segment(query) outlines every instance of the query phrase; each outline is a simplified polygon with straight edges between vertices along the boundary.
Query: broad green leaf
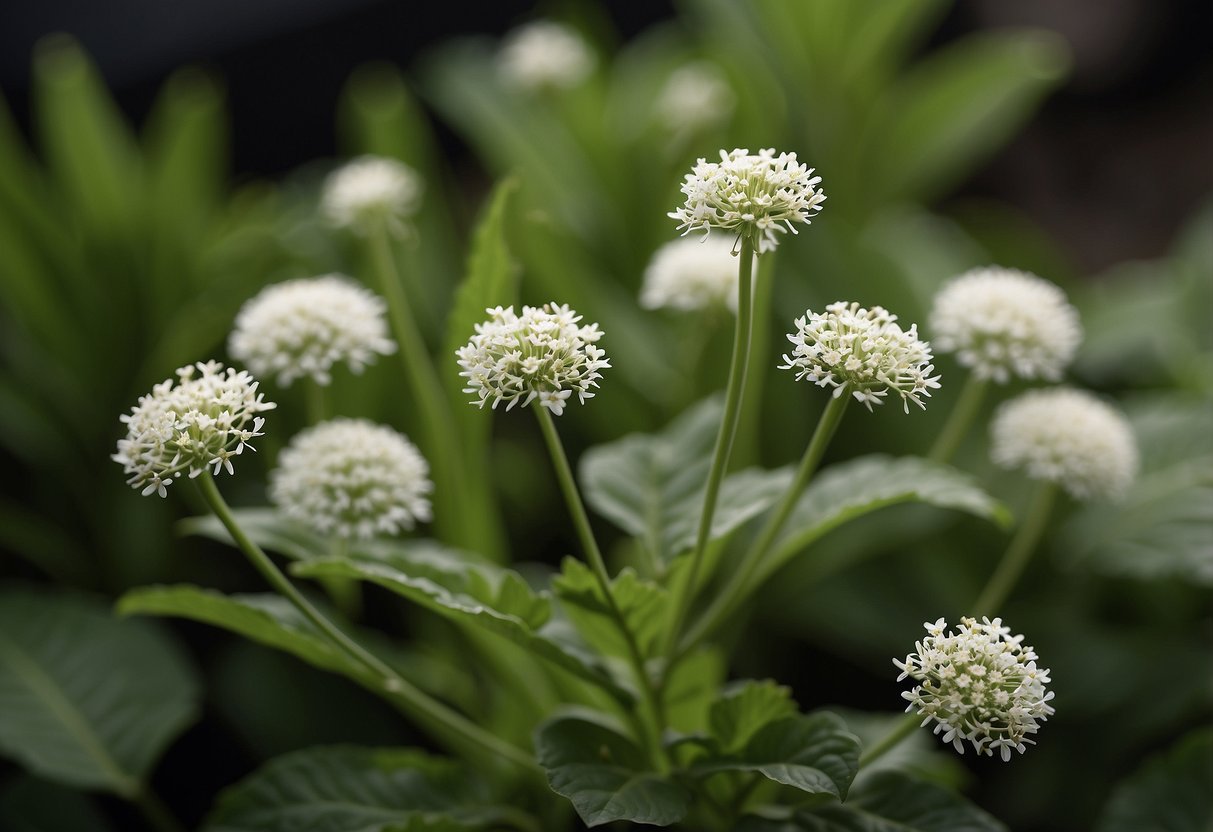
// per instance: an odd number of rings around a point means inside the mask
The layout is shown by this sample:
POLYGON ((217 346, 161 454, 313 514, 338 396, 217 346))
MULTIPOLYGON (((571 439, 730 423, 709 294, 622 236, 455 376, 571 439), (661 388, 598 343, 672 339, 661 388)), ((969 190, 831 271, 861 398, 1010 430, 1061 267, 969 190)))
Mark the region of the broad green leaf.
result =
POLYGON ((758 681, 747 680, 731 685, 722 692, 719 699, 713 703, 709 715, 711 734, 718 743, 722 753, 731 754, 738 751, 747 744, 758 731, 770 722, 795 715, 797 711, 796 703, 791 699, 791 690, 770 680, 758 681))
MULTIPOLYGON (((328 541, 271 507, 233 509, 232 513, 240 527, 252 540, 264 549, 298 560, 306 560, 327 556, 331 550, 328 541)), ((206 537, 232 546, 236 545, 230 534, 216 516, 209 514, 184 519, 176 525, 180 534, 206 537)))
POLYGON ((92 799, 81 793, 56 784, 30 777, 23 777, 5 785, 0 794, 0 827, 8 832, 111 832, 112 828, 92 799))
POLYGON ((687 733, 702 731, 709 722, 709 712, 726 677, 727 663, 722 652, 716 648, 704 646, 688 655, 676 663, 666 683, 663 695, 668 726, 674 731, 687 733))
POLYGON ((893 773, 883 773, 874 777, 842 806, 831 805, 813 809, 781 812, 778 818, 745 817, 735 828, 735 832, 1005 832, 1005 827, 995 819, 951 790, 893 773))
POLYGON ((920 502, 937 507, 960 510, 1005 526, 1010 524, 1010 515, 1006 508, 978 487, 969 476, 949 466, 914 457, 895 458, 883 455, 869 455, 831 466, 816 477, 803 494, 785 525, 785 531, 761 569, 760 580, 768 577, 807 545, 841 524, 884 507, 911 501, 920 502))
POLYGON ((1207 832, 1213 813, 1213 793, 1209 788, 1213 780, 1213 730, 1205 728, 1191 733, 1167 751, 1151 759, 1136 772, 1117 786, 1096 827, 1097 832, 1207 832))
POLYGON ((87 598, 28 589, 0 589, 0 752, 17 760, 33 773, 79 788, 102 789, 130 798, 138 792, 165 747, 197 716, 199 691, 193 671, 175 644, 149 622, 117 621, 104 603, 87 598))
POLYGON ((504 637, 560 668, 603 688, 622 701, 631 701, 631 694, 614 682, 609 674, 588 651, 559 636, 557 628, 545 627, 551 612, 549 598, 534 593, 517 573, 461 559, 458 553, 434 545, 422 546, 416 545, 407 552, 375 559, 363 557, 315 560, 297 564, 295 574, 315 577, 326 576, 349 577, 376 583, 453 621, 472 625, 504 637))
MULTIPOLYGON (((618 621, 595 576, 589 567, 569 556, 563 561, 561 573, 552 579, 552 589, 566 613, 586 642, 608 656, 628 657, 630 649, 618 621)), ((656 652, 668 611, 668 593, 663 587, 640 577, 628 566, 611 580, 611 594, 637 647, 643 656, 651 656, 656 652)))
POLYGON ((460 832, 507 827, 538 831, 536 823, 522 811, 489 805, 483 791, 460 765, 415 749, 368 748, 336 746, 307 749, 278 757, 221 794, 203 829, 209 832, 323 832, 460 832))
POLYGON ((544 723, 536 731, 535 746, 539 764, 545 769, 552 790, 568 798, 583 821, 591 827, 619 820, 662 826, 676 823, 686 815, 691 795, 679 784, 651 770, 642 751, 614 727, 605 715, 581 713, 557 717, 544 723))
POLYGON ((1042 30, 1002 31, 972 35, 933 52, 887 90, 877 115, 870 123, 863 151, 870 162, 868 197, 871 205, 908 197, 918 201, 930 200, 957 184, 1017 131, 1048 93, 1064 78, 1069 59, 1065 42, 1057 34, 1042 30))
POLYGON ((848 731, 842 719, 828 712, 818 712, 811 715, 786 716, 767 723, 751 736, 743 748, 732 754, 713 754, 696 762, 691 769, 692 773, 702 776, 731 771, 756 772, 773 781, 812 794, 828 794, 845 801, 849 787, 857 772, 860 747, 858 739, 848 731))
MULTIPOLYGON (((668 566, 676 555, 694 546, 712 452, 722 412, 721 398, 714 396, 694 406, 658 434, 629 436, 588 450, 581 460, 580 478, 588 504, 626 531, 642 540, 659 567, 668 566)), ((749 470, 728 476, 722 485, 710 535, 713 539, 724 536, 774 503, 790 482, 790 472, 749 470)))

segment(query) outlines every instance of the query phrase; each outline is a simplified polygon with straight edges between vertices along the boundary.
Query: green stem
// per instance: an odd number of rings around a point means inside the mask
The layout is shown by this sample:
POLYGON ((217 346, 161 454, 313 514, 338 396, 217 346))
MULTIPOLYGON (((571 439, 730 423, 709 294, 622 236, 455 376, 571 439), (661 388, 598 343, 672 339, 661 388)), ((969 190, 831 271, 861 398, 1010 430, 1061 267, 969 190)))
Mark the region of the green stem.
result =
POLYGON ((841 395, 831 398, 820 418, 795 474, 793 481, 757 536, 744 555, 738 567, 725 586, 688 634, 679 648, 678 655, 684 655, 724 621, 753 588, 751 579, 779 534, 817 468, 826 448, 834 434, 851 399, 850 391, 844 388, 841 395))
POLYGON ((973 605, 971 615, 995 615, 1006 600, 1030 559, 1039 542, 1048 521, 1058 486, 1043 480, 1038 486, 1011 542, 991 577, 973 605))
POLYGON ((639 688, 650 710, 654 724, 647 727, 642 738, 649 747, 652 758, 660 770, 667 770, 668 764, 660 738, 661 727, 664 723, 664 715, 660 700, 656 695, 640 649, 613 594, 610 578, 602 555, 595 538, 569 462, 551 415, 544 407, 537 405, 532 408, 535 413, 555 468, 560 487, 569 509, 581 544, 619 630, 624 638, 639 688))
POLYGON ((759 422, 762 412, 761 402, 766 379, 775 363, 770 360, 771 319, 776 251, 769 251, 760 258, 754 280, 753 295, 751 342, 745 378, 745 385, 736 430, 738 447, 734 450, 733 459, 738 467, 760 463, 762 430, 759 422))
POLYGON ((182 824, 148 785, 144 784, 131 798, 150 826, 159 832, 186 832, 186 827, 182 824))
POLYGON ((699 573, 706 551, 721 484, 727 468, 736 430, 745 382, 752 328, 752 295, 753 245, 748 237, 742 237, 739 255, 738 308, 731 362, 723 416, 717 435, 695 542, 685 579, 674 582, 671 588, 672 613, 667 626, 665 650, 667 659, 673 655, 678 642, 678 636, 694 595, 699 579, 699 573))
POLYGON ((897 746, 905 739, 914 733, 921 723, 921 717, 916 714, 906 714, 897 725, 875 743, 862 751, 859 762, 859 766, 861 770, 872 763, 897 746))
POLYGON ((970 374, 966 380, 947 420, 930 451, 928 458, 934 462, 946 463, 952 458, 970 427, 981 405, 988 385, 987 381, 970 374))
POLYGON ((324 386, 309 377, 303 380, 304 391, 306 400, 306 414, 309 425, 315 425, 326 420, 327 416, 326 396, 324 386))
POLYGON ((431 464, 436 492, 434 500, 436 523, 443 538, 467 545, 465 530, 472 525, 463 522, 468 515, 462 510, 464 491, 461 485, 462 471, 459 446, 446 405, 446 393, 437 376, 398 275, 388 230, 385 224, 379 224, 369 235, 371 254, 380 289, 386 299, 393 332, 396 339, 413 405, 419 412, 421 420, 421 443, 431 464))
POLYGON ((310 603, 277 567, 261 548, 248 537, 238 523, 208 471, 199 478, 200 489, 209 506, 254 567, 272 587, 289 601, 340 651, 372 674, 382 691, 403 704, 425 726, 435 726, 475 747, 522 767, 533 769, 535 764, 525 752, 484 730, 414 686, 389 666, 349 637, 310 603))

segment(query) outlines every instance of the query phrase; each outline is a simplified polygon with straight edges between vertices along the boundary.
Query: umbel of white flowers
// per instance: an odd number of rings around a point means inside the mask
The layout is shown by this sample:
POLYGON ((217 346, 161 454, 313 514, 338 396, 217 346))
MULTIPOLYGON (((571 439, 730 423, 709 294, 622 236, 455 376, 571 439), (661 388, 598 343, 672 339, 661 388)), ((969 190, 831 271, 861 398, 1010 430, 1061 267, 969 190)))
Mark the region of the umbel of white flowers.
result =
POLYGON ((976 377, 1005 384, 1011 378, 1058 380, 1081 342, 1082 332, 1078 314, 1058 286, 1029 273, 997 266, 971 270, 949 282, 936 296, 930 320, 934 346, 942 352, 954 352, 960 364, 971 369, 976 377))
POLYGON ((826 197, 817 187, 822 178, 813 174, 813 169, 798 162, 795 152, 775 154, 774 149, 761 149, 757 155, 750 155, 748 149, 735 149, 730 152, 720 150, 720 162, 708 162, 701 157, 681 187, 686 203, 668 215, 678 221, 685 234, 700 228, 709 233, 713 228, 731 232, 738 238, 748 238, 758 253, 774 250, 780 240, 775 233, 797 232, 795 224, 808 224, 826 197))
POLYGON ((518 405, 525 406, 536 400, 555 415, 561 415, 567 401, 575 394, 581 403, 594 396, 601 369, 611 367, 603 350, 595 345, 602 335, 596 323, 585 326, 577 324, 582 318, 566 305, 548 303, 541 307, 523 306, 521 315, 516 315, 512 307, 487 309, 488 320, 475 325, 475 333, 466 345, 457 350, 460 373, 468 382, 463 392, 477 395, 473 402, 481 407, 490 402, 493 408, 505 401, 507 411, 518 405))
POLYGON ((996 414, 991 427, 992 442, 991 457, 996 464, 1009 469, 1023 469, 1030 478, 1058 483, 1077 499, 1122 497, 1136 475, 1139 456, 1131 426, 1119 412, 1087 392, 1060 387, 1029 391, 1003 404, 996 414))
POLYGON ((391 428, 365 420, 340 418, 316 425, 298 433, 280 455, 278 467, 270 473, 269 498, 284 514, 323 535, 365 539, 413 528, 416 522, 431 519, 431 506, 427 495, 433 491, 427 462, 407 438, 391 428))
POLYGON ((211 467, 216 475, 224 470, 233 474, 232 458, 241 454, 254 438, 261 435, 264 418, 256 414, 273 409, 276 405, 265 401, 258 389, 258 382, 246 372, 224 367, 221 363, 212 361, 179 368, 174 379, 170 378, 154 386, 151 393, 140 397, 138 404, 119 418, 127 427, 127 435, 117 442, 117 452, 111 458, 123 466, 130 485, 146 496, 155 493, 165 498, 167 486, 184 473, 193 479, 211 467))
POLYGON ((720 72, 713 64, 706 62, 692 62, 675 69, 658 95, 656 110, 668 129, 675 131, 696 131, 724 121, 732 112, 735 100, 732 90, 720 72))
POLYGON ((979 755, 993 756, 997 750, 1004 762, 1010 760, 1012 750, 1022 753, 1035 741, 1030 738, 1055 710, 1048 704, 1055 694, 1046 690, 1050 670, 1037 667, 1037 656, 1031 647, 1022 645, 1023 635, 1012 636, 1000 620, 962 618, 955 632, 945 633, 946 621, 942 618, 924 626, 929 636, 915 644, 915 652, 892 662, 903 671, 897 681, 911 678, 919 684, 901 696, 909 702, 906 712, 915 710, 924 717, 923 726, 935 721, 934 732, 962 754, 967 740, 979 755))
POLYGON ((695 311, 718 307, 726 307, 735 312, 737 307, 738 268, 732 253, 732 242, 724 237, 711 237, 706 239, 681 238, 665 244, 654 254, 646 269, 639 304, 648 309, 667 308, 682 311, 695 311))
POLYGON ((320 210, 331 224, 366 235, 381 223, 396 235, 405 235, 409 230, 408 220, 417 212, 424 186, 420 175, 410 167, 394 159, 367 155, 354 159, 330 174, 324 185, 320 210))
POLYGON ((498 70, 506 84, 527 91, 574 87, 583 81, 595 67, 595 56, 578 33, 566 25, 550 21, 536 21, 515 29, 506 36, 497 59, 498 70))
POLYGON ((825 388, 834 388, 834 397, 849 393, 871 410, 873 404, 880 404, 890 390, 900 396, 906 413, 910 402, 925 408, 922 397, 930 397, 930 390, 939 387, 938 375, 933 376, 932 354, 928 343, 918 338, 916 324, 904 331, 896 322, 897 318, 882 307, 862 308, 858 304, 839 301, 828 306, 823 314, 806 311, 806 315, 795 320, 797 331, 786 336, 795 347, 791 355, 784 354, 781 369, 795 370, 797 380, 807 380, 825 388))
POLYGON ((396 344, 389 336, 385 316, 386 306, 381 298, 345 276, 334 274, 311 278, 290 280, 267 287, 245 304, 238 314, 228 344, 230 354, 260 376, 275 375, 278 385, 287 386, 300 377, 309 376, 319 385, 328 385, 331 381, 330 370, 334 364, 344 363, 356 374, 380 355, 395 352, 396 344))

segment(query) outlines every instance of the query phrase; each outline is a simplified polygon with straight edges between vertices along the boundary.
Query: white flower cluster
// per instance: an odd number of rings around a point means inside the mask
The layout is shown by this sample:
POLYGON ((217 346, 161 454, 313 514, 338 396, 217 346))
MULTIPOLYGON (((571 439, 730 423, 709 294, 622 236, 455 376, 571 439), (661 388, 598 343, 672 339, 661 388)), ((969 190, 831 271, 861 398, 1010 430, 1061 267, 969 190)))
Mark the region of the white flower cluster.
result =
POLYGON ((568 26, 550 21, 537 21, 518 28, 507 35, 498 56, 498 69, 506 83, 519 89, 533 91, 548 88, 571 88, 583 81, 593 69, 596 62, 594 55, 579 34, 568 26))
POLYGON ((431 519, 431 505, 426 495, 433 491, 427 462, 407 438, 389 427, 358 419, 339 418, 310 427, 296 435, 280 455, 278 467, 270 473, 269 498, 284 514, 323 535, 363 539, 413 528, 416 522, 431 519))
POLYGON ((489 401, 494 409, 504 400, 507 411, 520 404, 525 407, 538 397, 539 404, 559 416, 574 392, 582 403, 593 396, 601 370, 610 366, 603 350, 595 345, 602 335, 597 323, 579 327, 580 316, 566 305, 548 303, 541 307, 523 306, 521 316, 515 314, 513 307, 486 309, 490 319, 475 326, 475 333, 468 343, 457 351, 458 361, 468 385, 463 392, 477 394, 473 402, 482 408, 489 401))
POLYGON ((1012 269, 989 267, 972 270, 952 280, 937 294, 930 320, 934 344, 940 351, 956 353, 958 362, 971 369, 977 377, 1005 384, 1013 374, 1025 379, 1040 378, 1057 381, 1081 342, 1082 332, 1078 314, 1059 287, 1032 274, 1012 269))
POLYGON ((731 241, 721 237, 711 237, 706 239, 681 238, 663 245, 653 256, 646 269, 640 297, 640 304, 647 309, 668 308, 683 311, 701 310, 719 306, 724 306, 735 312, 738 304, 738 260, 733 254, 731 241))
POLYGON ((735 100, 732 90, 715 66, 706 62, 693 62, 678 68, 672 73, 659 94, 657 101, 657 110, 662 120, 670 130, 692 132, 724 121, 732 112, 735 100))
POLYGON ((963 741, 969 741, 979 755, 993 756, 996 750, 1004 761, 1010 761, 1012 749, 1021 753, 1034 741, 1028 738, 1055 711, 1048 703, 1055 696, 1045 688, 1049 681, 1049 670, 1037 667, 1034 649, 1022 646, 1023 635, 1012 636, 1000 620, 962 618, 955 633, 944 633, 947 623, 942 617, 937 622, 924 624, 929 636, 915 644, 915 650, 904 661, 893 660, 902 671, 897 681, 912 677, 919 684, 901 696, 908 701, 907 712, 915 709, 926 718, 922 725, 935 721, 934 733, 963 753, 963 741))
POLYGON ((905 331, 896 323, 897 318, 878 305, 866 310, 857 304, 839 301, 826 307, 826 313, 807 312, 804 317, 796 319, 797 332, 787 335, 788 340, 796 346, 791 356, 785 354, 780 368, 797 370, 797 380, 806 379, 822 387, 833 387, 835 398, 848 391, 871 411, 872 404, 880 404, 890 390, 901 396, 906 413, 910 401, 925 409, 921 396, 930 396, 930 389, 939 388, 938 375, 933 376, 932 354, 929 343, 919 340, 916 325, 905 331))
POLYGON ((178 368, 176 376, 154 386, 151 393, 140 397, 138 404, 119 418, 127 427, 127 436, 117 442, 117 452, 110 458, 123 465, 130 485, 146 496, 156 493, 165 498, 167 486, 184 472, 192 479, 212 467, 216 475, 222 470, 233 473, 231 458, 241 454, 251 440, 260 435, 265 419, 255 414, 273 409, 276 405, 263 399, 256 380, 245 371, 237 371, 214 361, 178 368))
POLYGON ((1024 469, 1029 477, 1059 483, 1077 499, 1122 497, 1136 475, 1139 454, 1132 430, 1124 416, 1089 393, 1063 387, 1029 391, 1002 405, 992 423, 992 460, 1003 468, 1024 469))
POLYGON ((389 336, 385 316, 386 305, 381 298, 342 274, 284 281, 266 288, 244 305, 238 314, 228 343, 229 353, 259 376, 275 375, 278 385, 287 386, 300 377, 309 376, 321 386, 331 383, 330 370, 335 363, 345 362, 355 374, 375 360, 377 354, 391 354, 397 346, 389 336))
POLYGON ((814 170, 798 162, 795 153, 781 153, 776 157, 774 149, 761 149, 758 155, 750 155, 747 149, 736 149, 731 152, 720 150, 721 162, 708 162, 701 157, 690 174, 686 175, 681 191, 686 196, 685 205, 668 214, 687 232, 701 228, 708 232, 714 228, 734 232, 740 237, 750 238, 759 254, 773 249, 779 244, 775 232, 796 231, 794 223, 809 223, 826 197, 817 187, 822 177, 812 175, 814 170))
POLYGON ((323 189, 321 208, 324 215, 334 226, 352 229, 360 233, 368 233, 378 223, 385 223, 392 232, 401 235, 409 231, 405 221, 417 212, 423 188, 421 176, 408 166, 394 159, 374 156, 362 156, 347 163, 329 175, 323 189))

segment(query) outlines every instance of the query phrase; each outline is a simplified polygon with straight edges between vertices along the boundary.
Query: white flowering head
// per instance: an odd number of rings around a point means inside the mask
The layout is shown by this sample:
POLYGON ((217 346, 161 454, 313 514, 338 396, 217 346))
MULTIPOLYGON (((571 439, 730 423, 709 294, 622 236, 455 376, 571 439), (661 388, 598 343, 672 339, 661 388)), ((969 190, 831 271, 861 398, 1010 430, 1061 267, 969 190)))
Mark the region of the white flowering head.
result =
POLYGON ((696 229, 720 229, 750 240, 758 253, 774 250, 779 241, 776 232, 797 232, 796 223, 808 224, 826 197, 817 187, 822 177, 812 175, 814 170, 798 162, 795 152, 775 154, 774 149, 761 149, 757 155, 750 155, 747 149, 736 149, 731 152, 720 151, 720 162, 709 162, 700 157, 691 173, 687 175, 681 189, 686 198, 684 205, 669 214, 686 233, 696 229))
POLYGON ((277 405, 265 401, 254 378, 247 373, 212 361, 179 368, 175 376, 158 384, 120 419, 127 427, 127 435, 118 441, 113 460, 123 465, 129 484, 146 496, 156 493, 165 498, 167 486, 184 473, 193 479, 209 468, 216 474, 224 470, 233 474, 232 458, 241 454, 253 438, 260 436, 265 419, 257 414, 273 409, 277 405))
POLYGON ((1023 469, 1029 477, 1058 483, 1076 498, 1117 498, 1123 495, 1135 477, 1138 464, 1138 450, 1131 427, 1122 414, 1087 392, 1060 387, 1029 391, 1003 404, 996 414, 991 428, 992 440, 991 457, 996 464, 1009 469, 1023 469))
POLYGON ((592 71, 596 62, 594 54, 576 31, 565 25, 550 21, 537 21, 517 28, 506 36, 498 56, 498 69, 506 83, 518 89, 530 91, 574 87, 583 81, 592 71))
POLYGON ((936 296, 930 320, 934 345, 941 351, 955 353, 960 364, 971 369, 978 378, 1004 383, 1011 378, 1058 380, 1080 344, 1082 332, 1078 314, 1058 286, 1032 274, 1012 269, 989 267, 969 271, 946 284, 936 296))
POLYGON ((1022 753, 1035 741, 1030 738, 1055 710, 1048 704, 1055 696, 1047 688, 1050 670, 1036 667, 1038 658, 1031 647, 1022 645, 1023 635, 1012 636, 1000 620, 962 618, 955 631, 945 633, 946 622, 942 617, 937 622, 924 624, 929 636, 915 644, 915 652, 893 663, 903 671, 897 680, 912 679, 918 684, 901 696, 909 702, 906 712, 915 710, 924 717, 923 726, 935 721, 934 732, 962 754, 967 740, 979 755, 993 756, 997 752, 1005 762, 1010 760, 1012 750, 1022 753))
POLYGON ((270 474, 269 498, 284 514, 323 535, 352 539, 369 539, 377 535, 392 535, 402 530, 412 529, 417 521, 429 521, 432 513, 428 495, 434 490, 426 460, 405 436, 388 427, 360 419, 339 418, 310 427, 296 435, 280 455, 278 467, 270 474))
POLYGON ((394 159, 374 156, 362 156, 351 161, 329 174, 324 186, 321 205, 323 214, 331 224, 343 228, 350 228, 359 233, 368 233, 380 224, 385 224, 387 228, 397 235, 406 234, 409 229, 408 220, 417 212, 424 186, 420 175, 410 167, 394 159))
POLYGON ((856 304, 839 301, 828 306, 825 313, 808 312, 794 322, 798 330, 786 336, 795 347, 791 355, 784 354, 781 369, 795 370, 797 379, 810 381, 824 388, 833 388, 835 397, 849 393, 871 410, 873 404, 880 404, 890 391, 900 396, 906 413, 910 402, 925 408, 922 397, 930 397, 930 390, 939 387, 938 375, 933 376, 931 345, 918 338, 916 324, 904 331, 896 322, 898 318, 877 305, 868 310, 856 304))
POLYGON ((738 304, 738 261, 732 251, 732 242, 722 237, 711 237, 706 239, 679 238, 664 245, 653 255, 646 270, 640 296, 640 304, 647 309, 666 308, 682 311, 702 310, 717 307, 726 307, 735 312, 738 304))
POLYGON ((394 353, 397 344, 389 337, 385 314, 386 306, 381 298, 345 276, 333 274, 312 278, 290 280, 267 287, 244 305, 238 314, 228 343, 229 353, 259 376, 275 375, 278 385, 288 386, 296 379, 306 376, 323 386, 330 384, 333 364, 344 363, 356 374, 379 356, 394 353))
POLYGON ((693 62, 677 68, 670 76, 657 97, 657 111, 667 128, 676 132, 693 132, 723 122, 732 112, 735 102, 735 97, 729 85, 715 66, 706 62, 693 62))
POLYGON ((517 405, 526 406, 536 399, 555 415, 561 415, 567 401, 575 394, 581 403, 594 396, 601 370, 610 366, 604 351, 595 345, 603 334, 596 323, 585 326, 577 324, 582 318, 566 305, 548 303, 541 307, 523 306, 521 315, 516 315, 512 307, 486 309, 490 319, 475 325, 475 333, 467 344, 457 351, 461 374, 467 381, 463 392, 477 395, 472 401, 481 407, 490 402, 493 408, 505 401, 507 411, 517 405))

